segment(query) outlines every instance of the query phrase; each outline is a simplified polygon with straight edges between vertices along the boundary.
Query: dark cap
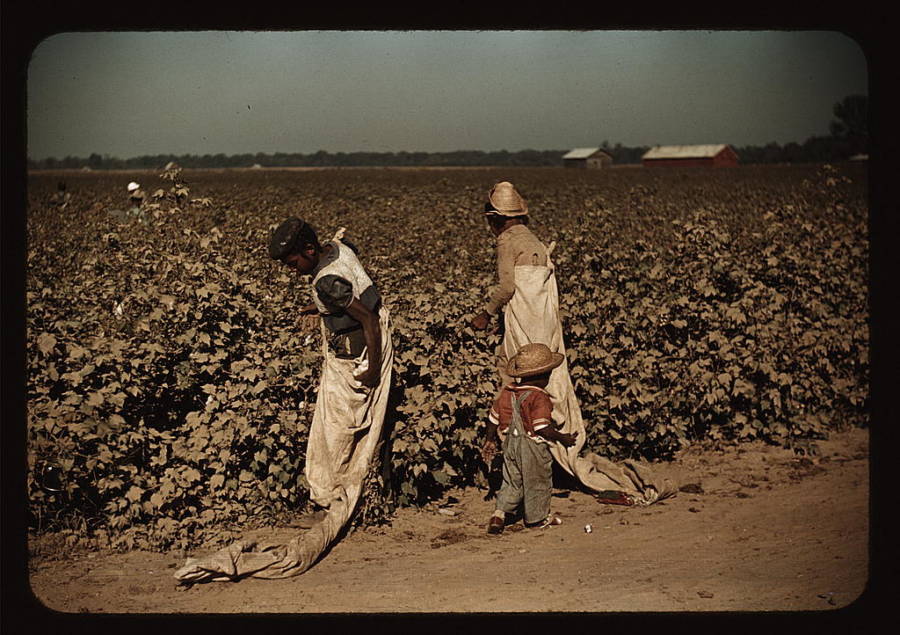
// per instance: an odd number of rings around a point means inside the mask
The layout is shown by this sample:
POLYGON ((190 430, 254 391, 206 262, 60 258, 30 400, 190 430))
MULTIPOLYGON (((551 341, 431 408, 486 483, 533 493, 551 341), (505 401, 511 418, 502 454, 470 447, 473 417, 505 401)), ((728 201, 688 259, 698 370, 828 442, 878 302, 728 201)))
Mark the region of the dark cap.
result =
MULTIPOLYGON (((298 252, 308 240, 301 240, 303 234, 310 234, 312 230, 305 221, 295 217, 291 217, 283 221, 275 230, 271 236, 269 246, 269 254, 272 259, 278 260, 282 260, 290 254, 298 252)), ((315 235, 311 234, 314 241, 315 235)))

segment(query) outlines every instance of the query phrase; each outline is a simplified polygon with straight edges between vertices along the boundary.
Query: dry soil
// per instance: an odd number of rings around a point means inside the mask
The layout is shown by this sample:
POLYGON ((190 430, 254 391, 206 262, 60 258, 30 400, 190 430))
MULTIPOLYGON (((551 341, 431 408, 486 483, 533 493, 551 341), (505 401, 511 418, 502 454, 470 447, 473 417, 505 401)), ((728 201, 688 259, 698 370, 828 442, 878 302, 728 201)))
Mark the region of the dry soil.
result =
MULTIPOLYGON (((487 536, 484 526, 493 508, 482 489, 456 491, 430 509, 400 509, 389 526, 352 531, 305 574, 285 580, 249 579, 182 586, 171 575, 188 557, 206 553, 97 552, 61 555, 34 541, 29 562, 29 583, 35 599, 52 614, 366 613, 643 612, 743 611, 833 611, 853 604, 866 588, 869 572, 869 446, 867 430, 853 429, 819 442, 817 456, 799 456, 787 449, 755 443, 720 450, 691 448, 682 452, 676 461, 658 467, 678 482, 678 495, 645 508, 602 505, 584 491, 555 489, 552 506, 564 523, 540 530, 510 524, 501 536, 487 536)), ((289 530, 270 530, 246 536, 263 539, 290 537, 289 530)))

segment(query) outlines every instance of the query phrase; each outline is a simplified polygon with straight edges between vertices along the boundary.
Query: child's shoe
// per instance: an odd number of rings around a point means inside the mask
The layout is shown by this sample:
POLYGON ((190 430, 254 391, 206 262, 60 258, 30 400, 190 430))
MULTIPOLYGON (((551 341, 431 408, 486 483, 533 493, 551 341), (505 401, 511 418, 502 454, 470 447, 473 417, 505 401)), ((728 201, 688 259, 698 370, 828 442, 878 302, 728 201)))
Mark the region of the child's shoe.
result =
POLYGON ((497 516, 492 516, 489 520, 487 528, 487 533, 496 535, 502 533, 504 529, 504 519, 497 516))
POLYGON ((548 527, 562 524, 562 520, 557 516, 551 514, 543 521, 537 527, 541 529, 548 527))

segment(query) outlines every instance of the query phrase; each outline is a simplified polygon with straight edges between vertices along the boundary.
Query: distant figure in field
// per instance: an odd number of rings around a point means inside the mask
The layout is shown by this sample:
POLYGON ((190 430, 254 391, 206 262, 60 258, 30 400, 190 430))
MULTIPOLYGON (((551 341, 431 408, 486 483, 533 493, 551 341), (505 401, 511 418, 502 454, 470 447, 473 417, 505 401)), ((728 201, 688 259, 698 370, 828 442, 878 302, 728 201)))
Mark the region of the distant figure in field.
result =
POLYGON ((144 220, 144 211, 143 206, 146 198, 145 194, 137 182, 132 181, 127 185, 130 207, 126 215, 131 218, 138 218, 142 223, 144 220))
POLYGON ((139 210, 142 206, 146 197, 144 192, 140 189, 140 185, 136 182, 132 181, 127 185, 127 189, 129 196, 129 200, 132 210, 139 210))
POLYGON ((64 210, 68 205, 71 199, 71 194, 66 191, 66 185, 65 181, 59 181, 57 185, 57 191, 51 198, 51 204, 55 205, 60 211, 64 210))

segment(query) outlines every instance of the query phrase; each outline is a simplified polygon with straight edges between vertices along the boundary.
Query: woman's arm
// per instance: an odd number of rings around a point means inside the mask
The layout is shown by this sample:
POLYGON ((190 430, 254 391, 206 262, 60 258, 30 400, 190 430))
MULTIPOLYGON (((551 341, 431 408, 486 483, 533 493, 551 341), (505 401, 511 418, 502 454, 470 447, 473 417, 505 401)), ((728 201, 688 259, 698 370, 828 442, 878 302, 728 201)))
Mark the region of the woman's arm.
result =
POLYGON ((381 343, 381 333, 378 315, 372 311, 358 300, 354 298, 346 309, 347 313, 362 325, 367 351, 368 369, 356 377, 367 387, 373 387, 379 384, 382 358, 381 343))

